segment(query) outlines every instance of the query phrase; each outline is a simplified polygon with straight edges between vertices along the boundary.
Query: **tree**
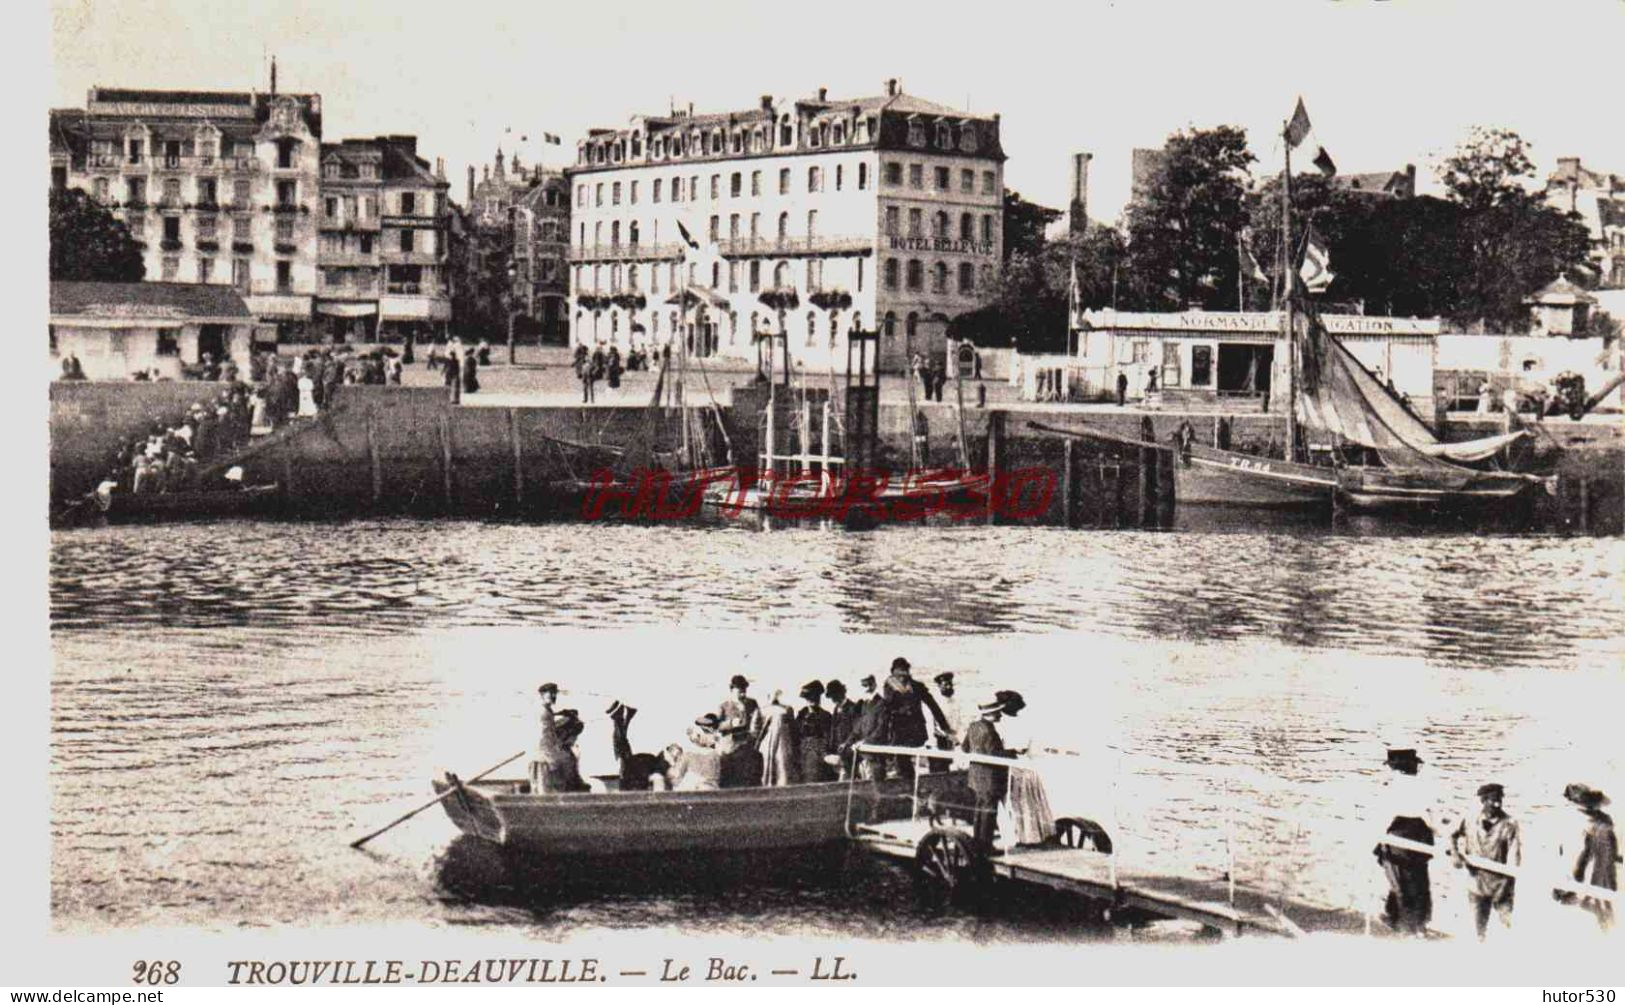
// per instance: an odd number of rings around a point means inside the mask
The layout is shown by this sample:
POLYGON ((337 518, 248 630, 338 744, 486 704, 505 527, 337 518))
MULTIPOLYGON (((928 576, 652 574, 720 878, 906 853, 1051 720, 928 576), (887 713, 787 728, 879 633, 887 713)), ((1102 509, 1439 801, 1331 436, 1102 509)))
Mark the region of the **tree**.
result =
POLYGON ((1045 229, 1063 215, 1061 211, 1028 202, 1013 190, 1005 189, 1004 194, 1003 221, 1003 259, 1008 262, 1016 254, 1040 254, 1046 246, 1045 229))
POLYGON ((1528 194, 1528 186, 1521 180, 1534 178, 1534 166, 1524 140, 1511 130, 1473 127, 1454 153, 1443 162, 1438 171, 1439 177, 1457 203, 1474 210, 1498 205, 1528 194))
POLYGON ((145 276, 141 244, 134 239, 124 224, 81 189, 51 190, 49 201, 49 276, 51 280, 65 280, 119 282, 140 282, 145 276))
POLYGON ((1578 218, 1548 206, 1532 188, 1534 170, 1527 144, 1513 131, 1475 128, 1452 156, 1445 160, 1439 174, 1462 213, 1456 253, 1461 271, 1458 301, 1452 314, 1457 323, 1480 321, 1499 330, 1523 330, 1529 318, 1522 300, 1566 271, 1584 271, 1588 266, 1589 234, 1578 218))
POLYGON ((1247 148, 1245 130, 1231 126, 1177 133, 1169 137, 1157 172, 1129 204, 1127 211, 1129 281, 1122 292, 1130 305, 1148 309, 1183 308, 1192 304, 1229 307, 1234 304, 1238 263, 1236 237, 1247 222, 1246 192, 1247 168, 1254 158, 1247 148))

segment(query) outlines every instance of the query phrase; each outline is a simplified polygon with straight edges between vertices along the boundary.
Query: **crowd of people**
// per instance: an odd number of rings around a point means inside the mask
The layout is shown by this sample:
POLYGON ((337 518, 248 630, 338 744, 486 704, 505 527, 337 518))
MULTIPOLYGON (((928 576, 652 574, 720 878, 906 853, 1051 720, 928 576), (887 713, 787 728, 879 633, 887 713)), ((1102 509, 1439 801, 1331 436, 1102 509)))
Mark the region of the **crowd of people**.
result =
MULTIPOLYGON (((1003 717, 1017 715, 1026 703, 1016 691, 1000 691, 979 707, 975 722, 961 722, 952 672, 936 675, 937 694, 912 675, 908 660, 898 657, 882 683, 871 674, 860 679, 861 693, 854 701, 841 680, 809 681, 799 689, 799 705, 787 703, 781 691, 774 691, 764 706, 749 694, 750 683, 742 674, 731 677, 728 696, 716 710, 700 714, 686 731, 685 742, 671 743, 657 753, 634 753, 628 727, 638 710, 617 700, 607 708, 621 791, 688 791, 835 781, 856 777, 863 780, 914 779, 917 762, 929 763, 932 771, 947 771, 949 759, 859 751, 860 744, 951 750, 1004 758, 1018 753, 1006 747, 996 725, 1003 717)), ((993 842, 996 806, 1008 796, 1022 795, 1013 817, 1016 837, 1038 843, 1055 832, 1041 789, 1013 781, 1007 768, 973 762, 967 777, 974 805, 964 807, 972 814, 976 839, 993 842)), ((550 682, 538 688, 542 704, 540 738, 529 769, 532 792, 586 791, 574 744, 585 729, 578 710, 556 708, 559 686, 550 682)))
POLYGON ((670 346, 653 348, 637 345, 630 348, 624 358, 618 346, 612 345, 607 347, 600 341, 591 350, 583 343, 577 344, 573 354, 572 367, 583 388, 583 403, 593 402, 596 397, 596 383, 604 380, 610 389, 619 389, 623 373, 631 371, 648 371, 652 359, 669 358, 670 346))
POLYGON ((212 400, 196 400, 179 420, 170 423, 154 417, 145 433, 124 441, 117 450, 112 465, 97 491, 103 495, 116 491, 137 494, 178 492, 200 488, 198 473, 203 465, 242 446, 251 435, 252 409, 248 385, 234 383, 221 390, 212 400))
MULTIPOLYGON (((1435 855, 1425 847, 1448 835, 1446 854, 1456 867, 1468 870, 1468 895, 1478 937, 1485 938, 1492 914, 1508 929, 1512 926, 1515 895, 1524 854, 1522 828, 1504 807, 1505 788, 1494 781, 1477 787, 1478 808, 1452 820, 1438 805, 1419 775, 1423 761, 1414 748, 1396 748, 1387 751, 1386 763, 1391 773, 1385 785, 1383 803, 1388 838, 1372 849, 1388 883, 1381 916, 1390 929, 1403 934, 1425 936, 1433 917, 1434 901, 1429 867, 1435 855)), ((1602 791, 1582 783, 1570 783, 1562 790, 1563 799, 1576 810, 1578 818, 1568 824, 1556 850, 1564 879, 1571 879, 1579 888, 1552 888, 1553 899, 1589 911, 1603 929, 1612 926, 1616 907, 1608 895, 1593 896, 1587 891, 1616 891, 1621 852, 1611 816, 1602 808, 1611 802, 1602 791)))

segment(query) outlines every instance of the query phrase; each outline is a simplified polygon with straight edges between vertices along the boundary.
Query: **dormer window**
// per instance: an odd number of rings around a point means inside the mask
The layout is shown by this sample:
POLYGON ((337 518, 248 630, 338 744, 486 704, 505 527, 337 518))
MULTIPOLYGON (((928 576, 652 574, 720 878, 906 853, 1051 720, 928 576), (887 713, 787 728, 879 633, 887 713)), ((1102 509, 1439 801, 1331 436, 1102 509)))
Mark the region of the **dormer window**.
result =
POLYGON ((961 127, 960 138, 960 148, 963 152, 972 153, 976 152, 978 148, 977 130, 974 124, 966 123, 961 127))
POLYGON ((841 122, 837 122, 833 127, 832 143, 835 145, 842 145, 845 141, 845 125, 841 122))
POLYGON ((339 176, 339 170, 340 166, 338 162, 329 162, 323 165, 323 177, 329 179, 337 179, 339 176))
POLYGON ((779 145, 783 147, 788 147, 794 145, 794 135, 793 128, 789 115, 782 116, 780 127, 780 136, 779 145))
POLYGON ((909 122, 908 131, 908 142, 910 146, 917 147, 923 147, 926 143, 926 136, 924 123, 917 120, 913 120, 909 122))
POLYGON ((938 122, 936 130, 936 144, 939 149, 952 149, 952 128, 945 122, 938 122))

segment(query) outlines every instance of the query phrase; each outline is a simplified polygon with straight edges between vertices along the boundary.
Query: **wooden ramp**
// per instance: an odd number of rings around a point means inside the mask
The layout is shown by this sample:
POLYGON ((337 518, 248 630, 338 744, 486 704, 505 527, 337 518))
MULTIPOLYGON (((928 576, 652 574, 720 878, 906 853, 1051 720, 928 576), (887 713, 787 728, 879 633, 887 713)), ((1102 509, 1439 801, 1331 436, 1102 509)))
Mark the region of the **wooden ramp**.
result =
MULTIPOLYGON (((1321 932, 1366 933, 1366 916, 1353 910, 1332 908, 1282 898, 1279 894, 1240 883, 1171 875, 1126 867, 1109 854, 1086 849, 1047 845, 1014 849, 987 857, 987 865, 996 879, 1052 889, 1102 903, 1115 911, 1135 911, 1157 918, 1180 919, 1231 935, 1264 933, 1292 937, 1321 932)), ((853 836, 858 843, 880 855, 914 863, 920 843, 934 827, 926 820, 901 820, 856 826, 853 836)), ((968 830, 955 823, 938 825, 937 829, 953 829, 968 836, 968 830)))

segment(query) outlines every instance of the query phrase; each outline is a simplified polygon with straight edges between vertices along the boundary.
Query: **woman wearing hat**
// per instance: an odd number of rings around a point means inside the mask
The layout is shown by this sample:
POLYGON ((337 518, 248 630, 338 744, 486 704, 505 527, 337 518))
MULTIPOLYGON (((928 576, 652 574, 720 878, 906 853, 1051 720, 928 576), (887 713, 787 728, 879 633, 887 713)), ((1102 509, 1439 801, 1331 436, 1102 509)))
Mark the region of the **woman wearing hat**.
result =
MULTIPOLYGON (((1587 785, 1573 783, 1565 787, 1564 797, 1578 809, 1584 821, 1572 862, 1572 878, 1577 882, 1617 891, 1618 868, 1621 860, 1619 845, 1611 816, 1601 808, 1611 802, 1604 793, 1587 785)), ((1614 904, 1599 898, 1581 897, 1577 899, 1581 907, 1594 915, 1603 929, 1611 927, 1614 915, 1614 904)), ((1574 896, 1561 894, 1558 899, 1573 903, 1574 896)), ((1570 845, 1566 844, 1560 850, 1567 860, 1570 845)))
POLYGON ((823 708, 821 703, 826 689, 821 681, 813 680, 804 684, 799 693, 805 704, 796 712, 795 722, 800 768, 799 777, 802 782, 831 781, 835 779, 835 771, 824 761, 830 750, 833 723, 831 713, 823 708))
MULTIPOLYGON (((1042 779, 1037 771, 1029 765, 1012 768, 1009 773, 1008 800, 1010 815, 1009 840, 1015 844, 1035 845, 1044 843, 1056 834, 1055 820, 1042 779)), ((1006 724, 1003 735, 1006 752, 1024 762, 1033 745, 1031 735, 1025 735, 1015 721, 1026 705, 1021 693, 1011 690, 995 691, 994 700, 1006 724)))
POLYGON ((762 763, 760 783, 764 786, 784 786, 794 784, 799 780, 798 736, 792 710, 782 702, 782 692, 774 691, 763 714, 764 728, 759 747, 762 763))

